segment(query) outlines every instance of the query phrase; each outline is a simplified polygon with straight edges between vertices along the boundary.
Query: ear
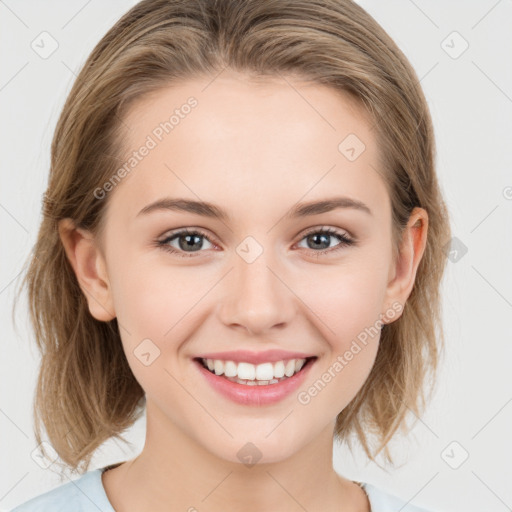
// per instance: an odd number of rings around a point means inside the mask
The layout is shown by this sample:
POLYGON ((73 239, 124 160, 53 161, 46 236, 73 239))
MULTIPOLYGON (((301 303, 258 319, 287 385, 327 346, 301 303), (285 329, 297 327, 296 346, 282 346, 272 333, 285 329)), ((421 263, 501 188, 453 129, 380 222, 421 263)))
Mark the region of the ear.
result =
MULTIPOLYGON (((394 320, 398 319, 401 315, 406 302, 413 288, 417 270, 426 246, 428 227, 428 213, 422 208, 417 207, 413 209, 406 227, 403 233, 401 244, 398 256, 390 269, 390 280, 387 287, 385 304, 389 307, 393 304, 400 303, 400 312, 397 316, 393 316, 394 320)), ((389 318, 386 322, 385 312, 383 312, 383 322, 390 323, 389 318)))
POLYGON ((93 235, 88 231, 76 227, 71 219, 64 219, 59 222, 58 231, 68 259, 76 275, 79 285, 87 299, 90 313, 96 319, 100 321, 109 321, 115 318, 111 289, 106 268, 105 259, 93 235))

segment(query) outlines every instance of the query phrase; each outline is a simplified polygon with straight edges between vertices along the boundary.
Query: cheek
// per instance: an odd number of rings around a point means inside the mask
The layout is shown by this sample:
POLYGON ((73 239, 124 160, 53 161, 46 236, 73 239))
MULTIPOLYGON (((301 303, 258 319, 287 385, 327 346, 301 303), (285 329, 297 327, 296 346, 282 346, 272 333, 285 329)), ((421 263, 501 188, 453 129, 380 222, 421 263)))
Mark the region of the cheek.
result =
POLYGON ((380 328, 361 330, 355 320, 342 326, 328 340, 331 346, 331 352, 320 361, 318 367, 298 393, 297 398, 298 402, 310 410, 312 415, 333 417, 346 408, 363 386, 372 370, 378 350, 380 338, 380 328))
POLYGON ((332 267, 330 272, 320 276, 311 276, 304 285, 303 294, 306 303, 312 310, 317 317, 321 319, 324 326, 322 330, 326 339, 330 341, 333 349, 338 352, 344 351, 347 344, 366 329, 374 326, 380 318, 385 294, 385 282, 382 278, 382 272, 375 267, 365 268, 359 265, 336 268, 332 267))
POLYGON ((129 335, 125 332, 127 341, 132 349, 144 339, 149 338, 164 352, 174 340, 186 339, 192 325, 199 325, 203 312, 204 297, 218 280, 218 276, 197 267, 173 267, 139 257, 131 259, 125 258, 115 269, 111 283, 115 309, 118 320, 125 327, 129 335))
MULTIPOLYGON (((318 408, 332 411, 341 411, 357 393, 366 380, 374 363, 380 340, 380 322, 386 281, 382 278, 383 267, 365 265, 361 260, 356 264, 329 268, 330 272, 310 274, 300 293, 312 313, 310 317, 326 342, 326 356, 315 378, 311 391, 314 395, 319 390, 327 389, 316 400, 318 408)), ((311 398, 306 388, 304 402, 311 398)))
POLYGON ((187 296, 191 294, 190 289, 183 285, 176 279, 157 273, 156 269, 146 268, 132 269, 126 271, 124 276, 119 275, 113 288, 114 303, 118 320, 125 325, 129 331, 148 338, 161 339, 186 312, 185 305, 189 303, 187 296))
POLYGON ((164 271, 155 265, 144 264, 126 259, 117 268, 111 283, 116 313, 120 327, 121 338, 128 363, 136 379, 145 391, 151 396, 160 389, 165 396, 171 392, 178 396, 180 389, 169 375, 168 371, 172 371, 172 361, 175 357, 175 351, 179 345, 173 341, 187 335, 183 330, 192 314, 190 303, 194 297, 187 298, 187 294, 196 296, 192 291, 194 287, 188 287, 178 280, 178 272, 164 271))

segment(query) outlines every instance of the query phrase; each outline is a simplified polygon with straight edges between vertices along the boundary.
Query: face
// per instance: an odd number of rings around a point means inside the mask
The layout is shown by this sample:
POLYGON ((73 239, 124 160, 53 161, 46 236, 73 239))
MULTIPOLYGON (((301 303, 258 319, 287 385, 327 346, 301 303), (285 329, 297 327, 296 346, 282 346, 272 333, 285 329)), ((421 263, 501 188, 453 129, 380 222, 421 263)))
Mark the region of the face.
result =
MULTIPOLYGON (((393 305, 390 283, 395 274, 391 241, 391 204, 380 170, 378 146, 364 111, 350 98, 321 85, 275 78, 258 84, 227 70, 215 79, 189 81, 152 94, 137 102, 126 116, 126 163, 137 150, 137 162, 110 191, 101 244, 109 302, 120 325, 124 350, 134 375, 146 393, 148 412, 180 430, 205 450, 227 461, 240 462, 239 450, 249 441, 257 447, 264 463, 282 460, 301 449, 334 424, 336 418, 363 385, 374 363, 379 341, 379 321, 393 305), (242 350, 257 354, 271 350, 314 356, 289 392, 272 396, 262 392, 260 404, 251 399, 252 386, 244 386, 240 402, 219 391, 195 357, 242 350), (309 208, 303 206, 345 197, 345 206, 309 208), (184 207, 186 201, 209 203, 214 209, 184 207), (175 112, 172 128, 165 124, 175 112)), ((275 354, 266 358, 271 362, 289 359, 275 354)), ((223 377, 212 377, 226 386, 233 386, 223 377)))

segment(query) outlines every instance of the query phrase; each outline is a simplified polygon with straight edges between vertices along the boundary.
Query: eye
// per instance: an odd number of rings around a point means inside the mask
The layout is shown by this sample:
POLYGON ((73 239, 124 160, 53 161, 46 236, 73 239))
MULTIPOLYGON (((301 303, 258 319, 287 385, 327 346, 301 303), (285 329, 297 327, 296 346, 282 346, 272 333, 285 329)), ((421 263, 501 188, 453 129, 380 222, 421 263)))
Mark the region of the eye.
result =
POLYGON ((165 239, 157 241, 157 245, 163 249, 171 253, 175 253, 183 257, 193 257, 195 252, 200 252, 203 247, 203 243, 200 239, 205 239, 212 245, 213 245, 206 234, 201 231, 184 229, 170 234, 165 239), (178 241, 178 248, 174 247, 170 244, 178 241))
MULTIPOLYGON (((157 246, 168 252, 175 254, 181 257, 194 257, 196 253, 205 248, 202 240, 206 240, 210 245, 214 245, 206 234, 200 230, 194 229, 192 230, 186 229, 170 233, 166 238, 156 241, 157 246), (170 244, 177 242, 177 247, 170 244)), ((356 241, 351 238, 344 233, 331 228, 316 228, 306 233, 300 241, 304 240, 313 246, 312 252, 319 256, 328 253, 332 253, 345 247, 355 245, 356 241), (340 242, 332 248, 331 243, 333 238, 337 238, 340 242)))
POLYGON ((328 253, 334 252, 348 246, 354 245, 355 241, 344 233, 331 228, 316 228, 306 233, 306 235, 301 240, 306 240, 307 245, 309 243, 314 247, 314 251, 319 256, 328 253), (332 248, 330 242, 335 236, 340 242, 332 248), (315 250, 317 249, 323 249, 321 250, 315 250))

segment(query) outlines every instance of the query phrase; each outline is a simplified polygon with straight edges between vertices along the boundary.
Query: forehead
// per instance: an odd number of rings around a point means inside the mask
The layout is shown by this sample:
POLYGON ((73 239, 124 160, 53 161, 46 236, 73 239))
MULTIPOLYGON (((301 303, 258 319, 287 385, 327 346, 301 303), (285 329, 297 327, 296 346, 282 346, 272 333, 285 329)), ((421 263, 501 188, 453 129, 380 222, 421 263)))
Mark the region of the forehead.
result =
POLYGON ((386 189, 380 174, 379 152, 368 114, 353 97, 323 85, 284 77, 254 80, 233 72, 224 72, 220 76, 186 81, 156 91, 135 102, 125 117, 123 125, 127 128, 123 141, 126 148, 125 161, 145 146, 151 148, 136 163, 115 192, 123 196, 138 211, 149 202, 165 195, 183 196, 218 203, 233 203, 237 197, 241 207, 268 208, 269 204, 290 203, 313 200, 337 193, 350 196, 368 203, 386 203, 386 189))

